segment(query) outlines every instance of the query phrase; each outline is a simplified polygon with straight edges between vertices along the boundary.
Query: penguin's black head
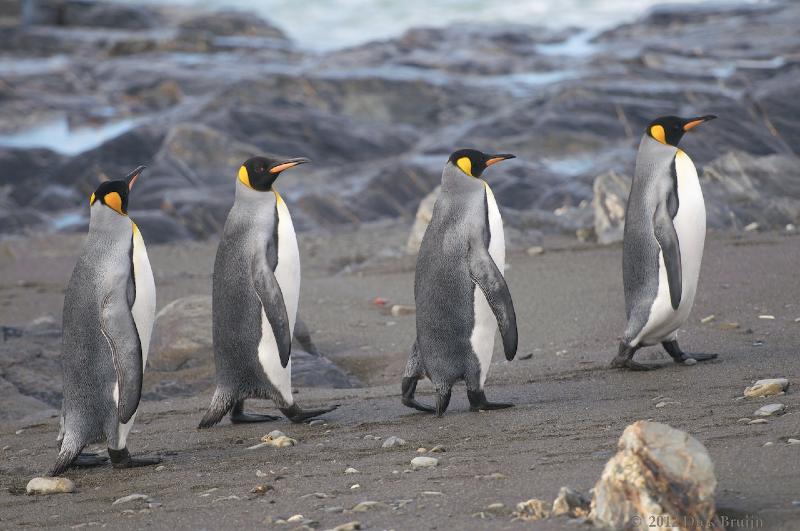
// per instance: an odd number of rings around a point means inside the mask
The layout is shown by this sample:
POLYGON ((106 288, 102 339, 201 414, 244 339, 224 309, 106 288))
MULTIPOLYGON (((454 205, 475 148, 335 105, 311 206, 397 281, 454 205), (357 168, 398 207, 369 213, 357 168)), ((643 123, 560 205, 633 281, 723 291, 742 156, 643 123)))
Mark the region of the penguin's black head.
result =
POLYGON ((662 143, 676 147, 685 133, 704 122, 712 120, 717 117, 713 115, 706 115, 706 116, 687 118, 682 118, 675 116, 666 116, 655 119, 648 125, 647 134, 652 138, 662 143))
POLYGON ((460 149, 451 154, 448 161, 459 168, 464 173, 475 178, 479 178, 488 166, 504 160, 515 158, 515 155, 509 154, 486 154, 477 150, 471 149, 460 149))
POLYGON ((95 203, 99 202, 123 216, 127 216, 128 198, 129 193, 136 181, 138 177, 146 167, 144 166, 139 166, 130 173, 123 180, 106 181, 100 184, 90 198, 90 206, 94 206, 95 203))
POLYGON ((304 163, 311 162, 306 158, 295 158, 284 160, 277 160, 265 157, 253 157, 244 162, 239 171, 238 178, 243 184, 252 189, 258 191, 270 191, 274 182, 282 171, 304 163))

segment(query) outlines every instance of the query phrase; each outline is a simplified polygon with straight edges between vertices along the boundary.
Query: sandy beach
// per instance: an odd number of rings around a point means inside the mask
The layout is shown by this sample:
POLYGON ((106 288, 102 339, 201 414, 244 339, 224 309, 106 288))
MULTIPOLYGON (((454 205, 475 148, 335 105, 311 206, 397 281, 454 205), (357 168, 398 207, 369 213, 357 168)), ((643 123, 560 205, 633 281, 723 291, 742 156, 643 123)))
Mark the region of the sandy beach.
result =
MULTIPOLYGON (((301 311, 321 352, 361 380, 363 387, 351 389, 298 388, 297 400, 304 406, 342 404, 319 425, 294 425, 285 420, 260 425, 232 426, 227 419, 213 429, 198 431, 195 427, 210 397, 210 389, 192 397, 143 402, 129 445, 133 453, 161 454, 164 469, 72 469, 67 474, 77 485, 78 493, 44 497, 25 496, 25 483, 48 468, 56 455, 57 417, 3 423, 0 433, 0 528, 70 528, 94 526, 161 529, 259 527, 291 529, 304 525, 325 529, 356 520, 369 529, 575 529, 566 517, 538 522, 515 521, 510 514, 517 502, 536 497, 551 503, 562 485, 587 493, 596 482, 624 427, 638 419, 652 419, 689 432, 706 446, 716 466, 718 513, 760 523, 763 529, 797 529, 799 516, 798 446, 786 442, 800 435, 796 386, 800 321, 800 286, 797 281, 800 239, 796 233, 709 233, 695 308, 679 339, 687 351, 719 352, 719 360, 690 367, 676 366, 657 348, 642 350, 636 359, 666 365, 659 371, 636 373, 606 369, 624 325, 619 245, 597 246, 557 237, 545 237, 543 255, 511 252, 507 277, 519 318, 520 344, 517 360, 507 364, 498 350, 486 390, 490 399, 515 402, 515 409, 486 413, 469 413, 463 384, 455 389, 450 409, 442 419, 414 412, 399 404, 399 379, 414 332, 414 317, 383 315, 372 302, 375 296, 413 305, 413 257, 401 256, 365 260, 371 248, 402 248, 408 227, 375 226, 347 232, 302 234, 300 239, 304 268, 301 311), (787 395, 768 399, 736 400, 753 380, 781 376, 792 381, 787 395), (788 413, 754 426, 736 422, 770 401, 786 404, 788 413), (275 428, 298 440, 296 447, 247 449, 275 428), (429 448, 442 445, 437 468, 411 471, 410 462, 420 448, 429 448), (141 501, 112 505, 116 499, 135 493, 149 495, 152 507, 141 501), (382 440, 393 435, 407 440, 406 446, 381 449, 382 440), (283 525, 273 522, 301 513, 304 520, 283 525), (351 510, 363 501, 379 502, 363 512, 351 510), (250 493, 258 484, 273 487, 264 494, 250 493), (506 509, 485 511, 492 503, 503 503, 506 509)), ((46 312, 59 319, 62 291, 73 265, 79 236, 5 241, 0 248, 0 324, 20 326, 46 312)), ((150 247, 161 308, 179 296, 208 293, 215 242, 150 247)), ((423 381, 418 397, 431 401, 431 386, 423 381)), ((270 412, 271 403, 251 400, 249 407, 270 412)))

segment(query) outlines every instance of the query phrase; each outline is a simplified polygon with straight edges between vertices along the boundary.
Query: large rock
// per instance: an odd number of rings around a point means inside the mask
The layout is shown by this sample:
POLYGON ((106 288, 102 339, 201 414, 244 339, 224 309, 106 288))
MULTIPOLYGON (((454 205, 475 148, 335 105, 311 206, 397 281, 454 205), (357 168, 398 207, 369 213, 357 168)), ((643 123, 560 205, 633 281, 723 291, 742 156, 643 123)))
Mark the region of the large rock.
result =
MULTIPOLYGON (((212 336, 211 297, 198 295, 181 298, 173 301, 159 311, 156 318, 148 362, 148 366, 153 369, 152 380, 160 382, 160 387, 151 391, 154 396, 166 396, 170 393, 166 387, 173 386, 175 394, 184 394, 186 386, 206 387, 209 374, 213 374, 214 361, 212 336), (179 386, 167 385, 167 375, 154 373, 177 373, 182 375, 169 378, 185 380, 198 378, 198 382, 182 381, 179 386)), ((297 387, 323 387, 346 388, 357 386, 358 382, 323 356, 308 353, 295 341, 292 352, 292 384, 297 387)), ((307 345, 311 338, 305 331, 300 339, 307 345)), ((308 330, 304 323, 300 329, 308 330)))
POLYGON ((800 220, 800 158, 788 155, 774 155, 755 157, 745 152, 735 151, 723 155, 704 168, 701 181, 708 211, 708 223, 711 227, 740 229, 751 223, 757 223, 761 229, 782 228, 788 224, 798 224, 800 220))
POLYGON ((179 24, 180 31, 189 33, 206 32, 218 36, 236 36, 263 37, 286 40, 287 38, 283 31, 261 18, 251 13, 229 10, 210 13, 202 13, 188 17, 179 24))
POLYGON ((416 255, 419 251, 422 240, 426 230, 432 218, 433 208, 441 190, 441 186, 437 186, 433 191, 423 198, 418 207, 414 222, 406 244, 406 252, 412 255, 416 255))
POLYGON ((638 421, 626 428, 619 441, 617 454, 606 464, 602 476, 595 486, 590 517, 597 526, 613 529, 667 530, 708 528, 712 523, 716 524, 714 493, 717 484, 711 459, 703 445, 688 434, 661 423, 638 421))
POLYGON ((593 188, 594 194, 592 205, 594 212, 594 230, 599 243, 606 244, 623 240, 624 226, 627 199, 630 191, 630 178, 611 171, 598 176, 595 180, 593 188))

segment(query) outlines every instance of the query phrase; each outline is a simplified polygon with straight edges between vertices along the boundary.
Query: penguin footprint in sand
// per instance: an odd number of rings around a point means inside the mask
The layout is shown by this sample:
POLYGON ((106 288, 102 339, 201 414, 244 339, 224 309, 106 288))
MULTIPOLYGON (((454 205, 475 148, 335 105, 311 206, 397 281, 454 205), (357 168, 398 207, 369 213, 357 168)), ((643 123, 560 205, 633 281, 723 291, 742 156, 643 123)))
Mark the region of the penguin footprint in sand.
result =
POLYGON ((96 455, 80 453, 84 445, 106 439, 112 464, 116 469, 160 463, 159 458, 132 458, 125 444, 139 406, 144 367, 146 363, 156 304, 154 280, 143 239, 136 226, 127 215, 128 195, 144 166, 139 166, 124 179, 102 183, 90 198, 90 217, 88 234, 66 290, 63 313, 62 364, 64 381, 59 456, 49 475, 59 475, 72 465, 89 466, 100 464, 107 460, 96 455))
POLYGON ((648 370, 656 367, 633 362, 633 356, 639 348, 660 343, 676 363, 689 365, 716 358, 716 354, 689 354, 682 351, 677 342, 677 331, 687 320, 693 304, 702 260, 706 227, 706 214, 703 196, 695 167, 688 155, 677 147, 684 133, 716 117, 709 115, 694 118, 662 117, 650 123, 641 141, 626 211, 623 247, 623 280, 628 323, 617 354, 610 366, 635 370, 648 370))
POLYGON ((491 189, 480 177, 487 167, 515 156, 506 154, 488 155, 476 150, 467 149, 454 152, 447 161, 442 176, 441 193, 434 206, 431 221, 423 237, 416 265, 415 288, 417 336, 410 355, 402 382, 402 403, 409 407, 441 416, 448 407, 453 383, 465 380, 471 411, 507 408, 513 404, 487 402, 484 385, 490 366, 496 332, 499 326, 506 358, 512 361, 517 351, 517 330, 514 306, 503 274, 505 263, 505 244, 502 220, 491 189), (418 379, 428 376, 436 389, 437 403, 435 408, 421 404, 414 398, 418 379))
POLYGON ((292 422, 301 422, 331 411, 338 406, 304 411, 294 401, 291 386, 291 346, 299 300, 300 276, 299 254, 295 232, 287 206, 273 185, 282 171, 309 161, 303 157, 281 161, 256 156, 246 161, 239 170, 234 204, 228 215, 217 252, 213 275, 213 338, 217 385, 209 409, 198 426, 202 429, 218 423, 230 410, 232 423, 266 422, 279 419, 275 416, 244 413, 244 400, 248 398, 270 398, 292 422))

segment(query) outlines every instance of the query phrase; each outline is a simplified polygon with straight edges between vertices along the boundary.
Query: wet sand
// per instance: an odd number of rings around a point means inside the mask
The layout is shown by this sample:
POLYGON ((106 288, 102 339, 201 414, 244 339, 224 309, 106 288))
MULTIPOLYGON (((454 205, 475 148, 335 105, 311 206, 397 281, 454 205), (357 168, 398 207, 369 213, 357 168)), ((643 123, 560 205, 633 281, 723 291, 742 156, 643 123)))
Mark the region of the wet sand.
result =
MULTIPOLYGON (((509 507, 533 497, 551 502, 562 485, 586 492, 595 484, 624 427, 638 419, 653 419, 687 431, 706 445, 716 466, 718 508, 725 514, 747 515, 763 523, 762 529, 797 529, 800 525, 799 445, 787 445, 787 438, 800 438, 800 400, 797 393, 800 319, 800 236, 774 233, 709 234, 695 307, 679 341, 687 351, 719 352, 720 359, 692 367, 674 366, 657 347, 640 351, 636 359, 665 365, 663 369, 643 374, 606 369, 624 325, 619 246, 591 246, 560 238, 546 238, 544 255, 510 254, 507 276, 517 310, 520 332, 518 360, 507 364, 498 350, 487 385, 489 399, 516 402, 516 408, 488 413, 469 413, 463 385, 457 387, 445 418, 438 419, 406 409, 399 403, 399 381, 408 347, 413 340, 414 316, 384 316, 371 302, 378 295, 402 304, 412 304, 413 258, 396 256, 361 264, 359 272, 331 274, 374 248, 400 248, 405 231, 379 227, 346 235, 302 235, 304 269, 301 308, 320 350, 358 376, 367 386, 359 389, 299 389, 296 396, 302 405, 342 404, 319 425, 293 425, 286 421, 234 427, 227 420, 211 430, 194 429, 211 395, 143 403, 129 445, 132 453, 161 453, 164 470, 71 469, 67 474, 78 486, 77 494, 42 497, 24 496, 25 483, 48 468, 56 455, 57 418, 39 424, 7 423, 0 430, 0 528, 102 525, 112 528, 293 528, 300 524, 268 525, 274 520, 300 514, 326 528, 356 520, 369 529, 575 529, 565 518, 531 523, 480 513, 491 503, 500 502, 509 507), (792 382, 787 395, 765 400, 735 400, 754 379, 785 376, 792 382), (786 404, 788 413, 757 426, 736 423, 770 401, 786 404), (437 468, 408 472, 417 447, 444 446, 437 468), (300 441, 296 447, 246 450, 275 428, 300 441), (132 493, 148 494, 162 505, 148 510, 141 502, 112 506, 113 500, 132 493), (367 436, 399 436, 409 443, 403 447, 385 449, 367 436), (348 510, 366 499, 387 504, 360 514, 348 510), (275 488, 262 496, 249 491, 262 483, 275 488), (680 403, 656 409, 656 403, 667 398, 680 403), (740 328, 725 330, 719 325, 736 322, 740 328), (361 473, 344 475, 348 466, 361 473), (343 506, 345 513, 325 510, 343 506), (713 314, 711 323, 699 320, 713 314)), ((20 325, 46 312, 59 316, 63 286, 74 262, 75 238, 0 243, 0 325, 20 325)), ((215 242, 150 249, 162 307, 178 296, 207 293, 215 242)), ((430 384, 422 382, 418 397, 431 403, 430 384)), ((250 401, 250 408, 272 412, 269 402, 250 401)))

